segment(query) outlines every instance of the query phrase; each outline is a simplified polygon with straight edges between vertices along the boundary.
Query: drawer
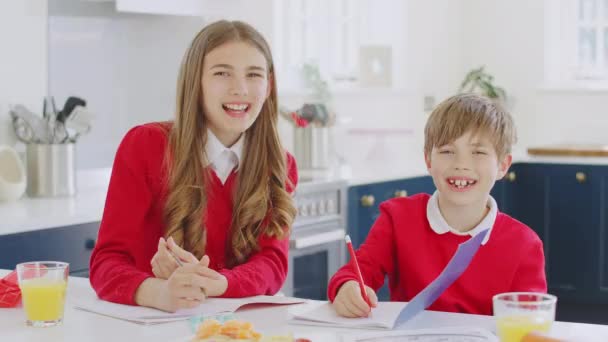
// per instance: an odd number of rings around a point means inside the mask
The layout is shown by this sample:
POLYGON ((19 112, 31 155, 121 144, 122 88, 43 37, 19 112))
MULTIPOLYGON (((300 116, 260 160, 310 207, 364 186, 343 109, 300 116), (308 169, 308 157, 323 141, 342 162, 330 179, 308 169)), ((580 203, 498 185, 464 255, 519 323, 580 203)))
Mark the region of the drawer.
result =
POLYGON ((0 268, 9 269, 14 269, 16 264, 27 261, 61 261, 70 263, 70 273, 75 273, 88 270, 90 256, 96 240, 99 227, 99 222, 76 225, 0 236, 0 268))

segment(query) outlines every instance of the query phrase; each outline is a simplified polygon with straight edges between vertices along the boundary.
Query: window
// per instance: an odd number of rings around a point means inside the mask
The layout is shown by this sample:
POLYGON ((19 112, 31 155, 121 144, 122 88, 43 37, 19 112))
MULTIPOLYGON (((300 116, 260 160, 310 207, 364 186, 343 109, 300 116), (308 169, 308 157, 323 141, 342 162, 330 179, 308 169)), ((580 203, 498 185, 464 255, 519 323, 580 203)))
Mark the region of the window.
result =
POLYGON ((389 65, 384 70, 393 70, 402 65, 396 65, 395 60, 403 61, 403 47, 405 43, 404 23, 406 8, 403 1, 385 0, 275 0, 273 49, 281 85, 294 90, 302 87, 300 75, 304 64, 312 63, 317 65, 324 79, 328 81, 333 89, 343 88, 347 89, 365 83, 367 74, 361 75, 361 60, 364 64, 373 57, 383 62, 382 66, 389 65))
POLYGON ((607 79, 608 73, 608 0, 577 0, 576 9, 576 56, 578 69, 577 74, 578 78, 585 79, 607 79))
POLYGON ((546 41, 545 55, 546 65, 546 79, 550 82, 568 83, 578 85, 586 85, 599 84, 608 85, 608 0, 545 0, 547 13, 545 33, 546 41))
POLYGON ((277 14, 278 22, 276 34, 277 56, 277 65, 281 66, 281 71, 293 74, 298 72, 306 62, 318 65, 323 75, 334 83, 354 80, 357 69, 357 61, 359 44, 360 10, 361 0, 342 0, 333 1, 321 0, 291 0, 289 1, 277 1, 277 14))

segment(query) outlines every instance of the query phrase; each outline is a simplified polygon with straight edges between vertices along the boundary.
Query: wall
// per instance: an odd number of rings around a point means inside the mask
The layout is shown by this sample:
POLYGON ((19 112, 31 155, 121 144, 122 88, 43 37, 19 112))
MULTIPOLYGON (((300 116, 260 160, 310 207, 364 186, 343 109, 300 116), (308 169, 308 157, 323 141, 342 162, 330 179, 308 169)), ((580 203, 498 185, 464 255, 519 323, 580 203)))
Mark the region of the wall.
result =
MULTIPOLYGON (((185 16, 163 16, 116 13, 111 3, 80 3, 73 0, 51 1, 50 14, 50 89, 61 104, 68 95, 78 95, 88 99, 90 108, 97 116, 93 130, 88 136, 82 137, 78 147, 79 168, 110 166, 118 143, 128 128, 138 123, 170 118, 173 112, 176 74, 183 52, 194 35, 205 23, 205 19, 185 16)), ((334 90, 334 108, 338 118, 338 125, 333 128, 335 147, 338 158, 350 164, 355 170, 365 168, 367 172, 386 167, 386 160, 391 160, 395 169, 418 169, 424 172, 422 153, 423 138, 422 131, 428 113, 423 110, 423 95, 431 95, 439 100, 454 93, 463 75, 462 9, 460 1, 440 0, 429 2, 412 0, 405 3, 382 0, 385 6, 381 12, 404 11, 406 21, 398 24, 390 20, 385 21, 386 27, 378 28, 375 39, 381 43, 405 46, 404 51, 396 54, 394 82, 397 86, 393 89, 334 90)), ((274 29, 271 22, 273 0, 265 0, 254 3, 245 2, 240 12, 230 15, 246 20, 262 31, 272 44, 274 29)), ((295 109, 304 102, 302 94, 283 92, 279 83, 280 103, 295 109)), ((283 120, 280 124, 281 135, 287 148, 293 150, 293 126, 283 120)))
POLYGON ((93 168, 110 166, 120 140, 129 128, 145 122, 167 120, 173 117, 177 73, 182 56, 194 34, 205 24, 203 18, 193 17, 146 15, 117 13, 113 3, 82 3, 66 1, 51 1, 49 28, 49 59, 50 91, 61 104, 72 94, 87 99, 87 106, 95 115, 92 132, 81 137, 77 146, 78 168, 93 168))
POLYGON ((605 106, 608 101, 608 91, 598 91, 548 90, 543 86, 544 70, 544 17, 545 5, 543 0, 522 0, 500 1, 466 0, 464 4, 463 19, 464 36, 466 40, 465 59, 467 69, 484 64, 496 77, 496 81, 505 88, 514 98, 513 112, 520 135, 518 150, 522 150, 529 146, 560 143, 603 144, 608 143, 606 136, 608 129, 608 113, 605 106))
POLYGON ((42 101, 47 91, 47 0, 21 0, 19 1, 0 1, 0 44, 2 52, 0 67, 0 144, 8 144, 15 147, 17 141, 14 135, 8 113, 9 105, 21 103, 33 111, 42 112, 42 101))
MULTIPOLYGON (((371 174, 382 171, 384 175, 389 167, 397 172, 414 170, 424 173, 425 169, 423 157, 423 129, 429 112, 424 112, 423 99, 425 95, 435 96, 437 101, 454 93, 463 75, 463 64, 460 2, 447 0, 425 1, 406 1, 405 11, 406 23, 398 30, 393 30, 391 35, 385 38, 385 43, 392 42, 405 45, 405 52, 402 59, 392 62, 404 64, 393 77, 400 86, 393 90, 371 89, 364 89, 334 93, 334 102, 339 124, 334 128, 336 149, 339 156, 350 165, 354 174, 371 174)), ((284 134, 286 145, 291 146, 292 134, 284 134)), ((391 13, 390 1, 384 1, 387 6, 382 12, 391 13)), ((287 103, 297 103, 299 101, 286 97, 287 103)), ((283 125, 285 132, 290 133, 288 125, 283 125)), ((388 20, 387 24, 399 28, 388 20)))
MULTIPOLYGON (((77 151, 78 168, 94 168, 111 166, 119 142, 129 128, 145 122, 168 120, 173 117, 178 69, 183 55, 194 36, 208 22, 219 18, 218 13, 211 13, 205 17, 139 14, 117 12, 113 2, 85 2, 74 0, 51 0, 49 7, 49 63, 50 91, 61 105, 71 95, 79 96, 87 100, 87 106, 95 115, 92 131, 79 140, 77 151)), ((242 8, 243 17, 255 22, 261 31, 269 37, 272 33, 267 20, 260 20, 252 3, 246 2, 242 8)), ((220 17, 236 17, 238 13, 234 12, 220 17)), ((268 0, 254 4, 268 6, 268 0)))

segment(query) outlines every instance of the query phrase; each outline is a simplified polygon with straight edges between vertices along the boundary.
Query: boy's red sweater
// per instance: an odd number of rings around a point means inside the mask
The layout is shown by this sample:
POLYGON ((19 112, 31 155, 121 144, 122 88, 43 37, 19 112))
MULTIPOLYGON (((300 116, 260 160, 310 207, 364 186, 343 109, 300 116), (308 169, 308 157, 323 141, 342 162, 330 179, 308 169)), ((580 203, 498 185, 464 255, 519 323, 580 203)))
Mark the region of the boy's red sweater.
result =
MULTIPOLYGON (((391 301, 409 301, 438 276, 455 252, 458 245, 471 237, 450 233, 438 234, 433 231, 426 217, 429 194, 420 194, 409 197, 389 200, 380 205, 380 215, 365 241, 356 252, 357 257, 365 283, 376 291, 381 287, 387 274, 391 301)), ((524 291, 547 292, 543 246, 537 234, 524 224, 499 211, 488 241, 482 245, 466 270, 429 308, 430 310, 492 315, 492 295, 505 292, 524 291)), ((347 263, 333 276, 329 284, 328 297, 333 301, 340 287, 345 281, 357 279, 351 263, 347 263)))

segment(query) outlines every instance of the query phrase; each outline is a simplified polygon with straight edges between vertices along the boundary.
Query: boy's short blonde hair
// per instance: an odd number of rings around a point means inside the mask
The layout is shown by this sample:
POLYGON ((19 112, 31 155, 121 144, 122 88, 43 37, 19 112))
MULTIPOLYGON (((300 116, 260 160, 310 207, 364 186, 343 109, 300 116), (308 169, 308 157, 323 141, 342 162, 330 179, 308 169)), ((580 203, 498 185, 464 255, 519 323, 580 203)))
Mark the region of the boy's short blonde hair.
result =
POLYGON ((499 160, 511 152, 511 147, 517 140, 514 122, 510 114, 499 104, 483 96, 468 93, 453 96, 445 100, 435 108, 428 119, 425 129, 425 141, 424 152, 428 156, 434 147, 438 147, 451 143, 471 130, 473 134, 487 134, 493 144, 499 160))

